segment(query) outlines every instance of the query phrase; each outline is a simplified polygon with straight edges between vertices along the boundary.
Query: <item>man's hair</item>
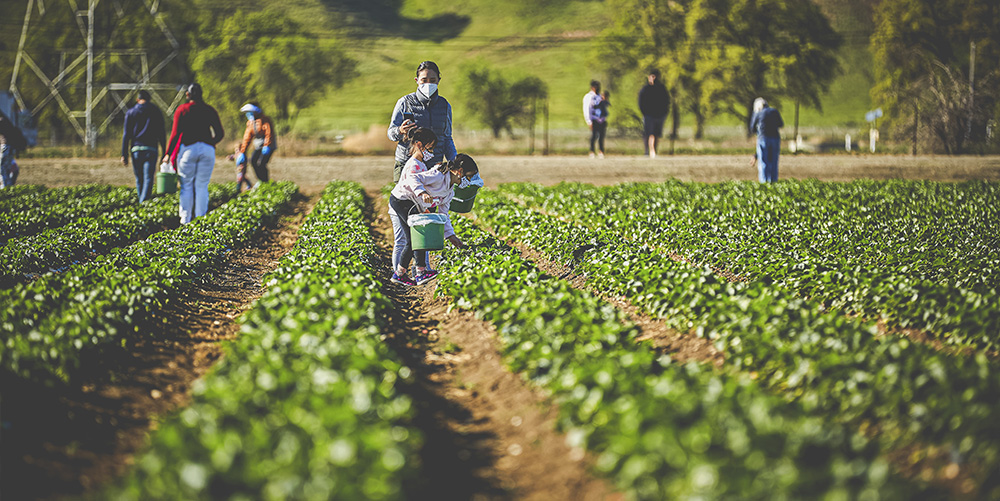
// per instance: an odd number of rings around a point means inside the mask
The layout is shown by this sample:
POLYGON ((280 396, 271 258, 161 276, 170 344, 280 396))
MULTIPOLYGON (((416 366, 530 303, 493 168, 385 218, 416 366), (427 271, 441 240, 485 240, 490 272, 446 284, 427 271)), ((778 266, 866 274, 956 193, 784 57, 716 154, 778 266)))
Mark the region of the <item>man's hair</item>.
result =
POLYGON ((591 88, 599 89, 601 85, 599 81, 595 80, 591 80, 590 85, 591 88))
POLYGON ((656 76, 658 79, 661 75, 661 73, 659 69, 654 69, 656 68, 652 69, 647 73, 650 75, 656 76))
POLYGON ((138 93, 137 99, 140 100, 147 100, 145 101, 151 100, 151 96, 150 92, 144 89, 143 90, 139 90, 138 93))
POLYGON ((192 101, 201 102, 203 101, 203 97, 202 88, 198 83, 193 83, 188 86, 186 91, 189 97, 192 101))

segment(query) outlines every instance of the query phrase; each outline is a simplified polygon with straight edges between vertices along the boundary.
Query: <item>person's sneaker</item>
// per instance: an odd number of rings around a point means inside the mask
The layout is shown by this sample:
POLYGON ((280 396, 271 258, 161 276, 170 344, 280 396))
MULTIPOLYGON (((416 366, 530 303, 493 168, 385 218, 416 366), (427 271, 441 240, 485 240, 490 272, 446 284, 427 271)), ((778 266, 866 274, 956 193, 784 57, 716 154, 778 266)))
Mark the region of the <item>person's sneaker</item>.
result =
POLYGON ((589 158, 595 158, 595 153, 593 152, 589 152, 589 158))
POLYGON ((417 285, 422 285, 427 282, 433 279, 438 275, 438 271, 434 270, 426 270, 424 273, 416 276, 415 279, 417 285))
POLYGON ((598 154, 598 158, 602 159, 606 157, 605 156, 604 152, 599 152, 598 154))
POLYGON ((418 284, 413 279, 406 275, 401 276, 396 273, 394 273, 391 278, 391 282, 397 284, 409 286, 414 286, 418 284))

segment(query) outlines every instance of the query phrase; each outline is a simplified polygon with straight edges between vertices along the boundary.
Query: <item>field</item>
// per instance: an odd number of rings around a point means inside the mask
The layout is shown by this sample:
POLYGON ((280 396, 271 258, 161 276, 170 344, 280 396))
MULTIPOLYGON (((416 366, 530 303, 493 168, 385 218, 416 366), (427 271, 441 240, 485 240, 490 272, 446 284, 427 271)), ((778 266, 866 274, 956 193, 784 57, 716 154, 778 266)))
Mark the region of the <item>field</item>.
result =
POLYGON ((13 500, 88 496, 100 499, 992 499, 1000 498, 1000 378, 996 371, 1000 338, 1000 157, 792 156, 781 159, 781 183, 760 186, 745 157, 476 157, 487 184, 471 213, 453 220, 466 249, 434 253, 440 276, 429 285, 406 289, 388 282, 392 231, 387 215, 388 157, 278 158, 272 168, 274 183, 237 195, 228 166, 216 165, 210 215, 179 227, 173 195, 136 207, 131 171, 107 159, 24 159, 20 186, 0 192, 2 235, 0 394, 0 495, 13 500))

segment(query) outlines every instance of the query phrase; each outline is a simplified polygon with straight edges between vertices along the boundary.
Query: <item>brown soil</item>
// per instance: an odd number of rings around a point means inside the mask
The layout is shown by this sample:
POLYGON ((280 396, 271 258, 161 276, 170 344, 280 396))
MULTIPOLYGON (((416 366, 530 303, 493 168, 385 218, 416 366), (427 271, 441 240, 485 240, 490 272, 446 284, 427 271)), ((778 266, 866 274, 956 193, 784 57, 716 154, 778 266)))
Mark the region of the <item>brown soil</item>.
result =
MULTIPOLYGON (((673 178, 686 181, 715 182, 731 180, 755 180, 757 175, 747 156, 737 155, 660 156, 654 159, 638 156, 609 156, 604 159, 590 159, 584 156, 486 156, 474 155, 488 187, 507 182, 535 182, 548 185, 569 181, 606 185, 628 182, 658 182, 673 178)), ((1000 180, 1000 156, 960 156, 820 155, 789 155, 781 156, 780 175, 782 179, 817 179, 827 181, 848 181, 856 179, 919 179, 943 181, 959 181, 973 179, 1000 180)), ((357 181, 367 189, 378 189, 391 182, 392 157, 310 157, 290 158, 278 156, 269 166, 273 180, 292 180, 305 191, 319 191, 332 179, 357 181)), ((134 185, 132 170, 124 167, 115 159, 43 159, 27 158, 18 161, 21 167, 20 183, 60 186, 94 183, 134 185)), ((212 182, 235 182, 235 168, 232 163, 218 158, 212 182)))
MULTIPOLYGON (((389 341, 415 371, 416 383, 411 391, 418 408, 417 424, 426 436, 422 454, 424 479, 408 489, 408 496, 414 499, 550 500, 557 499, 591 500, 624 498, 606 483, 587 472, 592 459, 582 450, 568 447, 564 435, 554 430, 558 410, 546 400, 542 393, 502 365, 497 333, 492 326, 466 311, 450 310, 447 299, 435 297, 435 285, 406 288, 390 284, 384 290, 398 307, 390 321, 389 341)), ((384 199, 371 192, 369 216, 373 222, 373 233, 384 255, 391 256, 392 236, 384 199)), ((381 274, 389 276, 390 266, 386 257, 381 274)))
POLYGON ((118 358, 86 361, 87 372, 79 375, 73 386, 49 388, 6 383, 3 393, 2 497, 6 499, 57 499, 90 491, 121 475, 133 463, 133 455, 144 445, 147 435, 161 417, 188 403, 190 386, 222 356, 220 342, 235 337, 240 326, 233 320, 264 292, 260 286, 262 276, 275 268, 279 259, 294 245, 298 226, 315 201, 299 194, 277 222, 266 226, 250 245, 233 251, 201 282, 191 285, 163 311, 166 327, 146 328, 139 340, 118 358))

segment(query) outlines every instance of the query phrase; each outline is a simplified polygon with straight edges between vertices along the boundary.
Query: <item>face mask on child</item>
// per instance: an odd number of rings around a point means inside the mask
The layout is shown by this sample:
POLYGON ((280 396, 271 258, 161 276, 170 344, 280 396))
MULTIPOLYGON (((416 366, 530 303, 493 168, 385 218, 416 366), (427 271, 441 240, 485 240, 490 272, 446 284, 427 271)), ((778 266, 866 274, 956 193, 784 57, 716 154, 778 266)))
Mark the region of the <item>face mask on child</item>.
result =
POLYGON ((423 159, 425 162, 430 160, 434 158, 434 155, 432 151, 426 150, 423 153, 423 159))

